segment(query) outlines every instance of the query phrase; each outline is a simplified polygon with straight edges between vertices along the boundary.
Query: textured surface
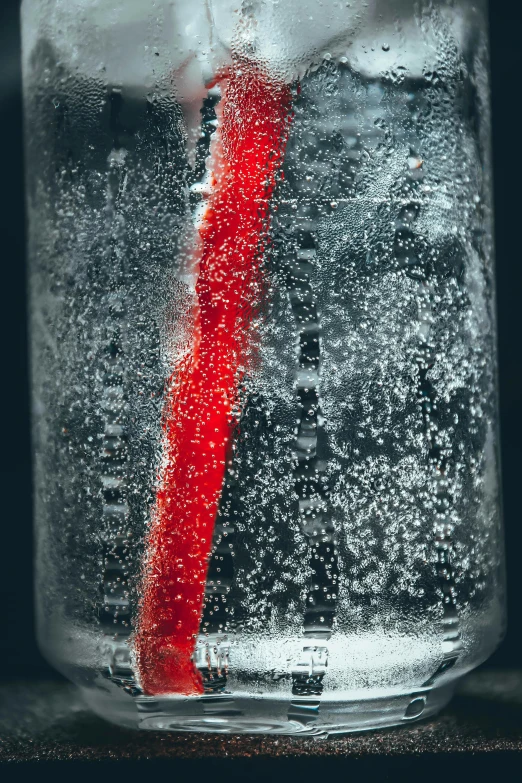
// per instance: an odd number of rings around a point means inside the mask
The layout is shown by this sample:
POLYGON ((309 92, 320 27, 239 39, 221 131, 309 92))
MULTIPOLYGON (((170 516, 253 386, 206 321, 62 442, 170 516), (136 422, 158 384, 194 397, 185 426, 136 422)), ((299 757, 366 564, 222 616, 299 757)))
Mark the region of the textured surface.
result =
POLYGON ((443 763, 442 755, 447 754, 458 764, 464 762, 464 757, 487 763, 499 754, 504 758, 522 752, 522 671, 485 671, 472 674, 465 680, 452 704, 435 720, 410 727, 350 736, 324 741, 256 736, 247 737, 126 731, 106 723, 88 711, 74 687, 62 682, 20 682, 0 685, 0 761, 20 762, 51 761, 64 763, 98 761, 186 760, 181 768, 195 771, 198 763, 213 760, 227 761, 231 771, 248 768, 255 775, 270 771, 269 760, 279 759, 276 770, 294 769, 321 759, 329 765, 336 760, 366 760, 378 765, 410 760, 429 755, 435 764, 443 763))

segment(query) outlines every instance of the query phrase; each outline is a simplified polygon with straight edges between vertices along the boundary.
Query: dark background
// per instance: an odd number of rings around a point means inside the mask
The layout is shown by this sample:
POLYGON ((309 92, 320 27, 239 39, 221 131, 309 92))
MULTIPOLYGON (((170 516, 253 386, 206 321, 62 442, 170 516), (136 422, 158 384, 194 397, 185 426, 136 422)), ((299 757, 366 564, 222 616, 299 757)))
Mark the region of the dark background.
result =
MULTIPOLYGON (((38 652, 34 638, 32 561, 31 480, 26 314, 22 120, 19 60, 19 0, 0 0, 0 245, 2 249, 0 303, 0 431, 3 437, 0 452, 0 512, 2 516, 2 532, 0 538, 0 678, 55 676, 38 652)), ((492 0, 490 7, 496 227, 501 417, 504 501, 508 579, 508 634, 504 643, 486 666, 519 667, 522 663, 520 648, 522 640, 521 574, 522 528, 519 517, 519 498, 522 492, 522 371, 520 347, 522 309, 521 204, 522 173, 519 70, 522 53, 522 4, 514 0, 492 0)))

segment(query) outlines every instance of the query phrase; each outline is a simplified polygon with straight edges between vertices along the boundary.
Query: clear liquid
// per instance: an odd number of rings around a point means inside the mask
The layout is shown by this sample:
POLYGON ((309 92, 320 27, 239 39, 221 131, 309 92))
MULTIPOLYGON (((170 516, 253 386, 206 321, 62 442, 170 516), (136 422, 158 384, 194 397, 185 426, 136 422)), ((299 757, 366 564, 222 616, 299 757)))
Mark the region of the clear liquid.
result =
MULTIPOLYGON (((413 79, 398 70, 377 78, 363 77, 341 62, 326 60, 302 77, 281 180, 272 201, 271 245, 265 256, 266 295, 258 317, 255 351, 245 377, 233 464, 226 477, 216 528, 196 659, 208 693, 293 700, 305 697, 348 699, 406 692, 446 683, 486 658, 501 634, 502 555, 499 516, 491 243, 487 142, 479 123, 487 98, 482 65, 464 72, 465 59, 448 48, 440 50, 440 69, 413 79)), ((217 96, 209 95, 200 109, 201 133, 194 157, 188 156, 182 111, 170 95, 80 78, 59 63, 50 43, 41 41, 34 57, 48 69, 47 83, 36 81, 32 88, 39 130, 28 154, 36 162, 40 141, 50 150, 49 161, 40 160, 30 178, 33 338, 39 551, 40 635, 47 654, 73 678, 103 675, 130 698, 139 691, 128 641, 136 614, 144 542, 161 454, 162 400, 173 359, 188 343, 193 284, 188 258, 199 195, 192 186, 203 178, 217 96)))

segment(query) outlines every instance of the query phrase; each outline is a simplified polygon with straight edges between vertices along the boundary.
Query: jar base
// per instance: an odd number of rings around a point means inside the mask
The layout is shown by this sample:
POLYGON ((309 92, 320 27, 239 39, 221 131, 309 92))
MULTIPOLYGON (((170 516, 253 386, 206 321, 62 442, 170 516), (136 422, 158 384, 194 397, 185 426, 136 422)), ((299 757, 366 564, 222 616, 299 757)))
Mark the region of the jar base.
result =
POLYGON ((140 696, 133 699, 113 700, 98 691, 82 689, 90 707, 99 715, 117 724, 142 730, 231 734, 256 734, 324 737, 384 728, 431 718, 449 703, 455 689, 456 682, 433 688, 413 690, 409 693, 361 700, 329 699, 322 697, 297 697, 290 700, 227 694, 210 695, 199 697, 182 697, 176 696, 150 697, 140 696))

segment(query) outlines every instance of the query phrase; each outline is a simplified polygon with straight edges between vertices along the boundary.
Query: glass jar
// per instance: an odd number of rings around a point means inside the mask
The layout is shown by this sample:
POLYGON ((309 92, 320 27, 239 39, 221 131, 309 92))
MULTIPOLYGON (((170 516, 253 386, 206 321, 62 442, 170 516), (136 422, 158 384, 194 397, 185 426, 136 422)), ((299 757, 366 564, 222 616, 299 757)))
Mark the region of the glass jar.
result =
POLYGON ((459 678, 491 655, 504 631, 503 549, 500 516, 486 8, 483 2, 390 0, 344 3, 200 0, 25 0, 22 5, 29 231, 39 643, 50 662, 80 686, 94 711, 122 725, 151 729, 327 735, 406 722, 431 715, 447 703, 459 678))

